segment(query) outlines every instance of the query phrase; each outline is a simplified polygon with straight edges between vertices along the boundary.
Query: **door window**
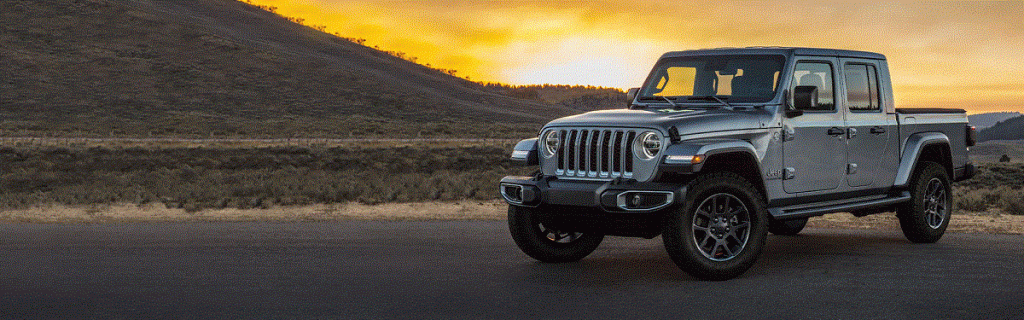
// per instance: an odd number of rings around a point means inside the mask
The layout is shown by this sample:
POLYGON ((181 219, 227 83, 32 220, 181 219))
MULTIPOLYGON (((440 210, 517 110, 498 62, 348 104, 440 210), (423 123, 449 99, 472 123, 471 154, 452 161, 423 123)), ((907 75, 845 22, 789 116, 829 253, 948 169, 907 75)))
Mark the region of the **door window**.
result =
POLYGON ((875 111, 880 110, 877 81, 877 73, 874 66, 859 64, 847 64, 844 68, 847 96, 847 102, 849 110, 854 111, 875 111))
POLYGON ((835 106, 833 88, 833 75, 831 65, 823 62, 799 62, 795 67, 793 78, 793 87, 790 92, 797 86, 813 86, 817 87, 818 97, 818 103, 806 111, 831 111, 835 110, 835 106))

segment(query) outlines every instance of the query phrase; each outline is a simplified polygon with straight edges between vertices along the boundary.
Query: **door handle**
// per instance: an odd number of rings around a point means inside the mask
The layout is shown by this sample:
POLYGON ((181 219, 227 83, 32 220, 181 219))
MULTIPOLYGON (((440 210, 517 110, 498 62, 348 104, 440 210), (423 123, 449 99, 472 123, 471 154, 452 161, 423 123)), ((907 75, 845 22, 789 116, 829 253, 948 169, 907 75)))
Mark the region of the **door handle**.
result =
POLYGON ((886 133, 886 129, 880 126, 875 126, 870 129, 870 133, 875 134, 881 134, 886 133))
POLYGON ((828 135, 833 136, 842 135, 846 133, 846 130, 837 127, 833 127, 828 130, 828 135))

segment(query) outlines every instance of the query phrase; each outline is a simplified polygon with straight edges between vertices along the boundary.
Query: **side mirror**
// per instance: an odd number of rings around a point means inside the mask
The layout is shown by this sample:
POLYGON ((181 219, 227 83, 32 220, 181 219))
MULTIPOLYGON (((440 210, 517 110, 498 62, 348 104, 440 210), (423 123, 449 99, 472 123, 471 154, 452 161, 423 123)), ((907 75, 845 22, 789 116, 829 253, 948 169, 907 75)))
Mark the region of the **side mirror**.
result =
POLYGON ((798 110, 794 108, 793 101, 791 98, 791 91, 785 88, 782 93, 783 97, 784 110, 786 118, 792 118, 797 117, 803 115, 803 110, 798 110))
POLYGON ((638 94, 639 88, 630 88, 627 92, 625 97, 627 106, 633 105, 632 104, 638 94))
POLYGON ((816 86, 796 86, 793 91, 793 109, 787 110, 787 116, 792 117, 802 115, 804 110, 812 110, 816 108, 818 104, 818 92, 816 86), (794 115, 790 115, 791 111, 794 115))

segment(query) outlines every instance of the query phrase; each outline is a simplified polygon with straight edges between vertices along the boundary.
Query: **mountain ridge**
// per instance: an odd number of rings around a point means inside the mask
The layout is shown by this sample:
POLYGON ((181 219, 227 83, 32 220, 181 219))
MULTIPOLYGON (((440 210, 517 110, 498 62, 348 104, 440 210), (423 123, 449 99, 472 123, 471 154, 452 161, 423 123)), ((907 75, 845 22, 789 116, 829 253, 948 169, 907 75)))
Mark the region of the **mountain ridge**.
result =
POLYGON ((978 141, 1003 140, 1024 140, 1024 115, 998 122, 991 127, 978 131, 978 141))
POLYGON ((1019 112, 991 112, 989 113, 985 113, 970 115, 968 116, 970 124, 974 126, 979 130, 993 126, 998 122, 1023 115, 1019 112))

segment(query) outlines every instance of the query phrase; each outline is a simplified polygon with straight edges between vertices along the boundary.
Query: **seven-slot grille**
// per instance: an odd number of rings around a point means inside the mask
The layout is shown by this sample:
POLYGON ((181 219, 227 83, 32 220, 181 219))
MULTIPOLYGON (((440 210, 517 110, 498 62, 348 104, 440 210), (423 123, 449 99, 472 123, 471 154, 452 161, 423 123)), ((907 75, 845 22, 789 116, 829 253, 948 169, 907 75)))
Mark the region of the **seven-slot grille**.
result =
POLYGON ((633 165, 632 144, 637 135, 636 130, 624 129, 568 129, 560 129, 560 141, 557 156, 550 158, 558 161, 556 175, 571 177, 600 178, 631 178, 633 174, 633 165))

